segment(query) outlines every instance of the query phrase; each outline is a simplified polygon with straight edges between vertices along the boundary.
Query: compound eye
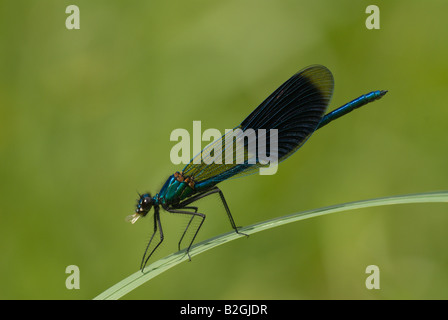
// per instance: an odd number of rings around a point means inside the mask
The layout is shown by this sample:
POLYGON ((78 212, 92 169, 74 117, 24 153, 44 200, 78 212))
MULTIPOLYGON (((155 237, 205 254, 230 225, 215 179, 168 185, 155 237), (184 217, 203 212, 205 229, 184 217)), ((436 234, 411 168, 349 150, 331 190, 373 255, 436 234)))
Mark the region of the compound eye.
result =
POLYGON ((151 209, 152 205, 152 198, 148 197, 144 197, 141 202, 140 207, 144 210, 146 211, 151 209))

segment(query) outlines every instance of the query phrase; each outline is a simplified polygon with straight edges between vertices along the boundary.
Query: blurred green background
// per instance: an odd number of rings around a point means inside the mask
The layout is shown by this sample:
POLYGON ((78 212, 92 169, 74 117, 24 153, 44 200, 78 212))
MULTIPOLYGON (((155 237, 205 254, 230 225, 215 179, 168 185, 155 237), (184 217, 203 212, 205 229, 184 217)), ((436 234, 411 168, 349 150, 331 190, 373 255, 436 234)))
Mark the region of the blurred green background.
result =
MULTIPOLYGON (((177 128, 191 129, 193 120, 202 120, 202 127, 222 130, 236 126, 268 95, 295 72, 313 63, 323 64, 333 72, 336 81, 331 110, 370 90, 386 89, 390 92, 381 100, 343 118, 316 133, 299 152, 281 165, 276 176, 252 176, 220 184, 238 225, 246 225, 295 212, 362 199, 448 189, 447 88, 448 80, 447 1, 300 1, 295 0, 155 1, 1 1, 0 6, 0 299, 90 299, 137 270, 151 230, 149 221, 144 219, 133 225, 124 222, 124 217, 133 212, 138 191, 156 193, 170 174, 184 167, 170 163, 170 132, 177 128), (72 3, 80 6, 80 30, 67 30, 65 8, 72 3), (368 30, 365 26, 367 5, 379 5, 381 30, 368 30), (67 290, 65 267, 73 264, 80 267, 80 290, 67 290)), ((316 218, 253 235, 209 251, 165 273, 128 294, 127 299, 448 299, 448 204, 420 204, 365 209, 316 218), (381 290, 367 290, 365 268, 372 263, 380 268, 381 290)), ((200 210, 208 215, 198 241, 232 230, 218 197, 200 202, 200 210)), ((154 260, 175 251, 185 220, 171 214, 162 213, 166 241, 154 260)))

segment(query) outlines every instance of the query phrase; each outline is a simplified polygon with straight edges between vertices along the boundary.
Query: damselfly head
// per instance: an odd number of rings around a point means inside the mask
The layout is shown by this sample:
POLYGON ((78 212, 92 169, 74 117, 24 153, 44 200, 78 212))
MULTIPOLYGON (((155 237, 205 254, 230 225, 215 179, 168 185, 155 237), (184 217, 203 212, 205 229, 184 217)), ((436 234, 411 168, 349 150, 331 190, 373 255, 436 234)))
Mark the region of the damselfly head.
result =
POLYGON ((140 197, 137 201, 136 210, 135 208, 135 213, 132 215, 127 216, 125 220, 134 224, 140 217, 144 217, 151 209, 153 205, 153 199, 149 193, 145 193, 147 194, 139 195, 140 197))
POLYGON ((136 214, 141 214, 139 215, 145 216, 151 209, 153 205, 153 199, 149 193, 145 193, 147 194, 140 195, 140 197, 137 201, 136 210, 135 209, 136 214))

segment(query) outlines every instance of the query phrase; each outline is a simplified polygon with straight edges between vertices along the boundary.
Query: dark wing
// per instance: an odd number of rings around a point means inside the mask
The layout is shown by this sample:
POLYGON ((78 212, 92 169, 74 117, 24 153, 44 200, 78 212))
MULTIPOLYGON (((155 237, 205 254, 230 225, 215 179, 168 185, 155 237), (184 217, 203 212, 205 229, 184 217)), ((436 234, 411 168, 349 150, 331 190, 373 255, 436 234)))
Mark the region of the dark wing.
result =
POLYGON ((245 134, 253 129, 256 133, 260 129, 266 129, 265 134, 256 134, 257 141, 264 137, 267 145, 266 150, 271 150, 269 129, 278 129, 278 162, 283 161, 300 148, 316 129, 326 111, 332 96, 334 85, 333 75, 326 67, 319 65, 313 65, 299 71, 277 89, 266 99, 232 132, 227 133, 204 148, 201 153, 195 156, 183 170, 184 176, 191 176, 198 182, 208 180, 215 183, 234 177, 238 177, 255 173, 259 168, 267 166, 259 161, 258 153, 245 134), (240 151, 244 156, 244 161, 237 163, 236 156, 240 151), (233 140, 236 144, 224 142, 233 140))

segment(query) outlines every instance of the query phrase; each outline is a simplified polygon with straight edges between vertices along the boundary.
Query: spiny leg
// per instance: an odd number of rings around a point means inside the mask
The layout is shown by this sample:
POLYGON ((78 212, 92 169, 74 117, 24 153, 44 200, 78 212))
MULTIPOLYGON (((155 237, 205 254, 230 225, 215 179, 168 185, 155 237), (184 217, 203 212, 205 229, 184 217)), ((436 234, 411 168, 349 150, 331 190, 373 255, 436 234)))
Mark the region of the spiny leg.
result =
POLYGON ((223 192, 217 187, 215 187, 219 194, 225 208, 229 219, 232 227, 238 235, 239 234, 244 235, 247 237, 250 236, 246 234, 238 231, 238 228, 235 223, 231 213, 224 196, 223 192))
MULTIPOLYGON (((180 247, 180 243, 182 240, 190 224, 194 217, 196 217, 196 216, 201 218, 201 221, 186 251, 188 255, 190 261, 191 261, 191 257, 189 253, 189 252, 194 241, 205 219, 205 214, 199 213, 195 211, 196 212, 182 211, 184 210, 172 209, 167 209, 167 211, 171 213, 184 214, 191 215, 192 217, 188 225, 183 234, 179 243, 179 249, 180 247)), ((191 210, 191 207, 187 207, 187 209, 190 208, 191 210)))
POLYGON ((159 208, 155 208, 154 219, 154 230, 149 242, 145 250, 144 256, 143 256, 140 268, 143 273, 143 271, 149 259, 162 242, 163 242, 164 238, 163 232, 160 220, 159 212, 159 208), (159 228, 160 240, 156 246, 152 250, 148 256, 146 258, 146 255, 154 237, 157 232, 159 228))
MULTIPOLYGON (((178 249, 180 252, 181 248, 180 250, 181 243, 183 239, 195 216, 196 215, 192 215, 178 243, 178 249)), ((195 213, 197 213, 198 207, 184 207, 181 209, 190 209, 194 210, 195 213)))
POLYGON ((225 209, 232 227, 238 235, 239 234, 244 235, 248 237, 248 235, 244 233, 238 231, 238 228, 235 223, 231 213, 224 196, 222 191, 217 187, 216 186, 211 189, 210 190, 192 197, 180 203, 179 206, 181 208, 198 200, 208 196, 214 194, 218 193, 220 197, 225 209))

